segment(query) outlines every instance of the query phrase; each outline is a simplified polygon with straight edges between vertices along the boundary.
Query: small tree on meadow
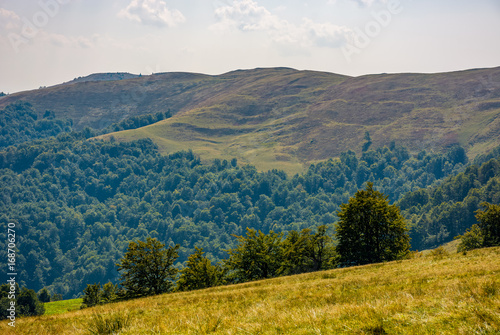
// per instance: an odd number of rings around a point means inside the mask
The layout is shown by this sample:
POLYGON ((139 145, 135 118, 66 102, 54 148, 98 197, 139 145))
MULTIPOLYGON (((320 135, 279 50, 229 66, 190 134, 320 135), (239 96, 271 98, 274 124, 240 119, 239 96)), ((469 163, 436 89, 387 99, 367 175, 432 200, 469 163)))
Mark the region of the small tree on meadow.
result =
POLYGON ((87 287, 84 289, 83 294, 83 307, 92 307, 97 305, 101 303, 101 296, 102 296, 100 283, 97 283, 93 284, 87 284, 87 287))
POLYGON ((457 236, 456 239, 460 239, 460 242, 457 248, 457 252, 463 252, 483 247, 484 238, 483 234, 480 228, 477 224, 475 224, 463 234, 465 235, 457 236))
POLYGON ((317 228, 317 233, 312 233, 311 229, 304 229, 299 232, 293 230, 288 233, 286 239, 282 242, 283 254, 283 261, 280 270, 280 275, 288 275, 328 269, 335 267, 336 259, 335 249, 331 243, 331 237, 326 234, 328 228, 324 225, 317 228))
POLYGON ((46 302, 50 302, 51 300, 51 296, 47 288, 44 288, 40 290, 38 294, 38 298, 41 302, 45 303, 46 302))
POLYGON ((486 202, 481 203, 481 205, 486 210, 479 209, 476 213, 476 217, 483 236, 483 247, 500 246, 500 205, 491 204, 486 202))
POLYGON ((119 263, 117 263, 118 269, 121 273, 121 285, 124 289, 127 298, 156 295, 171 291, 173 287, 173 281, 178 271, 173 265, 178 256, 179 245, 172 246, 165 249, 165 244, 161 243, 155 238, 148 237, 146 241, 130 242, 126 253, 119 263))
POLYGON ((22 288, 20 293, 17 298, 17 304, 19 311, 19 315, 26 316, 36 316, 45 314, 45 310, 44 303, 40 302, 35 291, 31 289, 22 288))
POLYGON ((202 248, 195 247, 195 253, 189 256, 187 262, 186 266, 181 272, 180 278, 177 282, 178 290, 183 291, 201 289, 216 286, 222 283, 223 272, 219 265, 212 265, 210 260, 203 255, 204 253, 202 248))
POLYGON ((109 282, 105 284, 104 284, 101 291, 101 298, 102 302, 107 303, 112 302, 117 299, 117 297, 118 285, 114 285, 113 283, 109 282))
POLYGON ((476 218, 479 223, 475 224, 462 235, 457 236, 456 239, 460 239, 460 243, 457 248, 458 252, 462 252, 475 249, 500 245, 500 205, 496 205, 484 202, 480 204, 484 209, 480 209, 476 211, 476 218))
POLYGON ((340 257, 340 261, 343 266, 359 265, 394 260, 404 258, 409 254, 410 240, 405 221, 397 206, 388 204, 387 196, 373 189, 373 183, 368 183, 365 190, 360 190, 351 198, 347 204, 342 204, 338 215, 340 219, 336 228, 336 236, 338 243, 336 249, 340 257))
POLYGON ((282 252, 281 241, 283 234, 278 234, 271 231, 268 235, 254 229, 247 228, 247 232, 246 236, 236 236, 239 243, 237 247, 228 250, 229 258, 226 262, 227 268, 230 272, 229 276, 232 281, 237 282, 244 282, 274 277, 278 275, 278 271, 282 263, 282 252))

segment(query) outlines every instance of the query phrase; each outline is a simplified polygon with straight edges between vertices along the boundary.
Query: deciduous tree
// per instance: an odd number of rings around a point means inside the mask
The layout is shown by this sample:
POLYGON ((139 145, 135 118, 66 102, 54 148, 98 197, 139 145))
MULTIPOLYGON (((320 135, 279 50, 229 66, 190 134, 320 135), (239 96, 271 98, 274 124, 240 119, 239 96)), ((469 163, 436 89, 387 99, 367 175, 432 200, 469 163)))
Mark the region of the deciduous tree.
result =
POLYGON ((410 241, 405 221, 398 207, 394 205, 390 205, 385 195, 375 190, 372 183, 368 183, 366 190, 360 190, 351 198, 347 204, 342 204, 341 209, 338 213, 340 220, 337 224, 336 235, 338 241, 337 250, 340 257, 340 261, 343 266, 357 265, 387 261, 403 258, 409 253, 410 241))
POLYGON ((173 287, 173 281, 178 271, 173 265, 178 256, 179 245, 172 246, 165 249, 165 244, 161 243, 155 238, 148 237, 146 241, 130 242, 126 253, 119 263, 117 263, 118 269, 121 273, 121 286, 126 290, 126 297, 130 298, 135 297, 155 295, 171 291, 173 287))
POLYGON ((480 209, 476 212, 476 217, 483 236, 483 246, 485 247, 496 246, 500 245, 500 205, 491 204, 486 202, 481 203, 481 205, 486 210, 480 209))
POLYGON ((189 256, 186 266, 181 272, 181 275, 177 283, 179 290, 183 291, 201 289, 216 286, 222 283, 223 270, 217 265, 212 265, 210 260, 203 255, 204 253, 202 248, 195 247, 195 253, 189 256))
POLYGON ((271 231, 268 235, 254 229, 247 228, 247 232, 246 236, 236 236, 239 242, 237 247, 228 250, 229 258, 226 263, 227 268, 231 271, 230 278, 236 282, 244 282, 274 277, 278 275, 278 271, 281 265, 282 259, 282 254, 281 241, 283 234, 278 234, 271 231))

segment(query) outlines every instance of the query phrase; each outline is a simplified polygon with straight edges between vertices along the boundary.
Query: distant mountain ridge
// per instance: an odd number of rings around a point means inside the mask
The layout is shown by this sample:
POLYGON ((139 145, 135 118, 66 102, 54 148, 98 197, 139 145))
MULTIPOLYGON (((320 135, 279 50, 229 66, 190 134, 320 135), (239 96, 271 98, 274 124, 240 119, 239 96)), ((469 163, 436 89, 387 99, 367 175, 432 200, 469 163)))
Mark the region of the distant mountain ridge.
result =
POLYGON ((76 78, 64 84, 69 84, 86 82, 91 81, 111 81, 131 79, 136 78, 141 76, 129 73, 124 72, 120 73, 118 72, 116 73, 100 73, 92 74, 87 76, 81 77, 76 78))
POLYGON ((216 76, 192 73, 165 73, 142 76, 127 74, 96 74, 58 86, 13 94, 0 98, 0 108, 19 100, 30 101, 37 110, 53 110, 57 117, 73 119, 76 130, 86 127, 102 128, 128 117, 170 110, 176 114, 171 118, 147 127, 113 134, 117 140, 126 140, 151 137, 164 153, 190 148, 203 158, 236 158, 256 165, 259 169, 280 168, 291 171, 298 171, 306 164, 338 155, 345 150, 361 151, 366 131, 370 135, 373 148, 388 145, 392 142, 407 146, 413 151, 428 149, 441 151, 457 145, 463 146, 471 157, 484 153, 500 144, 500 67, 434 74, 383 74, 352 77, 325 72, 301 71, 288 68, 267 68, 248 70, 239 70, 216 76))

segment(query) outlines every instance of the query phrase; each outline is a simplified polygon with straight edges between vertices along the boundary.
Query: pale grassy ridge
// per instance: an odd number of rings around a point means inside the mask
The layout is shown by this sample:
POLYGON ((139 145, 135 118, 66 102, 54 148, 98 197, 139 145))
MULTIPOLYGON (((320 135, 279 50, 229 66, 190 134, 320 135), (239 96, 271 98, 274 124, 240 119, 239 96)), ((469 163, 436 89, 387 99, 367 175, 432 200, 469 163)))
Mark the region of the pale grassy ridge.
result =
MULTIPOLYGON (((409 260, 327 271, 183 293, 170 294, 101 306, 57 315, 19 319, 15 334, 90 334, 100 315, 103 320, 117 320, 124 324, 116 334, 465 334, 500 334, 500 247, 471 251, 466 255, 458 254, 417 257, 409 260)), ((3 321, 0 325, 0 334, 14 334, 3 321)))

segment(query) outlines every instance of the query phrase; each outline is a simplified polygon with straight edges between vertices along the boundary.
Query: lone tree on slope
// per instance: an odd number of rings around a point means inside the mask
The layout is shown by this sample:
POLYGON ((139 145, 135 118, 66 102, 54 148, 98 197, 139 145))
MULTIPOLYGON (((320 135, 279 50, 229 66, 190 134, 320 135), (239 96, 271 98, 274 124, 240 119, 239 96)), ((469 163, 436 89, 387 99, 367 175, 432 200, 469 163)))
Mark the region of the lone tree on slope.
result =
POLYGON ((178 256, 179 244, 165 249, 165 244, 161 243, 157 239, 148 237, 146 241, 130 242, 127 251, 124 256, 118 264, 118 271, 122 271, 121 276, 121 285, 125 290, 125 297, 127 298, 156 295, 171 291, 173 287, 173 281, 178 271, 173 265, 178 256))
POLYGON ((410 241, 405 221, 396 205, 390 205, 385 195, 373 189, 373 183, 368 183, 365 190, 360 190, 351 198, 347 204, 342 204, 341 209, 338 213, 340 220, 337 224, 336 235, 338 241, 337 250, 340 257, 340 261, 343 266, 359 265, 394 260, 403 258, 409 253, 410 241))

